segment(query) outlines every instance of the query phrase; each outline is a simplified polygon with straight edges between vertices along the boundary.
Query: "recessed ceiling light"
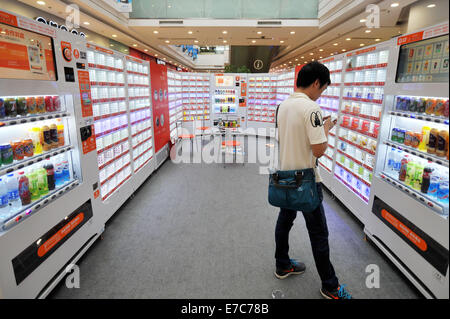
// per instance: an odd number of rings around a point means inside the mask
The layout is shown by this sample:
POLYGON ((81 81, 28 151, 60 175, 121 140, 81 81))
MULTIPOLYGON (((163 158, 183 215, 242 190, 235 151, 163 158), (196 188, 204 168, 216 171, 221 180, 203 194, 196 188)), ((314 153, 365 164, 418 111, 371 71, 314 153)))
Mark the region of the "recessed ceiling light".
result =
POLYGON ((295 60, 296 61, 298 61, 297 57, 295 60))
POLYGON ((148 52, 148 49, 143 50, 146 52, 148 52))
POLYGON ((169 40, 165 40, 165 43, 170 43, 170 41, 169 40))
POLYGON ((227 31, 224 31, 221 33, 226 34, 227 34, 227 31))
POLYGON ((223 43, 227 43, 227 40, 224 40, 223 43))
POLYGON ((314 55, 315 54, 311 52, 310 55, 314 55))
POLYGON ((118 36, 115 34, 113 34, 112 37, 116 38, 118 36))
POLYGON ((346 41, 350 41, 352 39, 350 38, 346 38, 346 41))
POLYGON ((323 49, 319 49, 320 53, 321 52, 325 51, 323 49))
POLYGON ((346 50, 347 49, 342 49, 342 52, 345 52, 346 50))
POLYGON ((360 22, 363 23, 367 21, 366 19, 360 19, 360 22))
POLYGON ((137 47, 137 44, 133 44, 133 47, 137 47))
POLYGON ((109 45, 112 47, 115 45, 111 44, 109 45))
POLYGON ((394 7, 398 7, 399 5, 399 3, 393 3, 389 6, 394 7))
POLYGON ((303 57, 305 56, 301 56, 301 59, 305 58, 303 57))
POLYGON ((193 32, 192 31, 188 31, 188 34, 193 34, 193 32))
POLYGON ((324 57, 321 56, 318 58, 322 59, 324 57))
POLYGON ((335 54, 332 53, 329 55, 333 56, 335 54))
POLYGON ((158 34, 160 32, 156 30, 153 31, 154 34, 158 34))
POLYGON ((332 44, 335 46, 336 46, 339 44, 337 43, 332 44))
POLYGON ((158 57, 158 54, 155 54, 155 57, 158 57))
POLYGON ((37 4, 41 5, 45 5, 46 3, 43 1, 37 1, 37 4))
POLYGON ((262 34, 262 32, 260 31, 258 31, 257 34, 262 34))
POLYGON ((281 39, 280 43, 284 43, 283 39, 282 41, 281 39))
POLYGON ((90 25, 90 23, 86 21, 82 23, 85 25, 90 25))
POLYGON ((295 34, 295 31, 291 31, 290 34, 295 34))
POLYGON ((252 40, 252 43, 256 43, 256 40, 252 40))
POLYGON ((198 40, 194 40, 195 44, 196 43, 200 42, 198 40))
POLYGON ((308 63, 306 62, 308 61, 304 61, 304 64, 308 63))
POLYGON ((378 38, 374 40, 376 41, 377 42, 378 42, 382 39, 378 38))
POLYGON ((372 31, 369 29, 364 31, 366 32, 364 33, 370 33, 372 31))
POLYGON ((360 45, 361 47, 365 45, 366 44, 362 43, 360 45))
POLYGON ((435 4, 431 4, 426 6, 429 8, 433 8, 437 6, 435 4))

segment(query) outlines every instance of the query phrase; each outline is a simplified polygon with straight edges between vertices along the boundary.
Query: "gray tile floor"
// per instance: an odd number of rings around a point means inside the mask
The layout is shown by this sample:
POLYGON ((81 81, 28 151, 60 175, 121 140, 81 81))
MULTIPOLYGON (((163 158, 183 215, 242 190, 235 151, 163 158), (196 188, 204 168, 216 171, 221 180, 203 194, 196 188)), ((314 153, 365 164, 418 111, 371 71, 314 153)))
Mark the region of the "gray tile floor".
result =
MULTIPOLYGON (((291 231, 290 240, 290 257, 303 261, 308 267, 304 274, 279 281, 274 275, 274 230, 278 211, 267 203, 267 175, 259 175, 259 166, 255 164, 236 165, 208 164, 175 164, 169 160, 162 166, 108 222, 102 239, 97 241, 79 262, 81 280, 79 289, 68 289, 62 280, 48 298, 226 298, 258 298, 262 299, 271 298, 274 291, 280 290, 286 299, 321 299, 319 278, 314 264, 310 244, 303 217, 299 214, 291 231)), ((331 260, 341 283, 346 285, 356 299, 408 299, 423 298, 420 294, 374 245, 364 240, 363 226, 325 190, 324 203, 330 236, 331 260), (365 285, 367 274, 365 270, 370 263, 380 267, 380 288, 369 289, 365 285)), ((262 144, 265 148, 266 140, 261 139, 262 144)))

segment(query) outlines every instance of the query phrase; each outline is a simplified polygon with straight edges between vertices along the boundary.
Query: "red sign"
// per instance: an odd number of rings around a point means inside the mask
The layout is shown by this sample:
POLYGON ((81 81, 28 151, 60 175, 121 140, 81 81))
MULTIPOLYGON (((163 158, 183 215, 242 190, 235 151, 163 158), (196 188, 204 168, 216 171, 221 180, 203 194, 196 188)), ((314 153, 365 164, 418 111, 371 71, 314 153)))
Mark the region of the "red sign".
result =
POLYGON ((90 86, 89 72, 87 71, 82 70, 78 70, 78 79, 80 92, 81 104, 82 117, 88 117, 93 116, 92 104, 90 86))
POLYGON ((376 49, 376 46, 368 48, 356 51, 357 52, 349 53, 347 55, 348 57, 353 55, 357 55, 367 53, 373 51, 377 50, 376 49))
POLYGON ((73 54, 76 59, 79 59, 80 55, 80 54, 78 49, 74 49, 73 54))
POLYGON ((151 89, 153 112, 154 138, 155 144, 155 154, 164 146, 170 142, 170 120, 168 96, 167 67, 152 61, 150 63, 151 85, 151 89))
POLYGON ((14 26, 18 26, 17 24, 17 20, 16 16, 13 15, 3 11, 0 11, 0 23, 8 24, 14 26))
POLYGON ((413 42, 419 41, 423 39, 423 35, 424 31, 419 32, 415 33, 400 37, 397 40, 397 45, 402 45, 413 42))

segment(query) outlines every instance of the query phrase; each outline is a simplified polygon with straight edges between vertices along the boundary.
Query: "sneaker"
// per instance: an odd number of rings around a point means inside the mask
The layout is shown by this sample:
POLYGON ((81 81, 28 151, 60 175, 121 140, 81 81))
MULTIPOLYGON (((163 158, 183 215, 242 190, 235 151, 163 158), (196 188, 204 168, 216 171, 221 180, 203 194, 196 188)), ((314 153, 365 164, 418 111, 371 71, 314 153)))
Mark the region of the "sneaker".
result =
POLYGON ((282 269, 278 268, 275 272, 275 276, 279 279, 284 279, 291 275, 296 275, 301 274, 305 272, 306 268, 305 264, 297 261, 293 259, 290 259, 291 263, 291 267, 288 269, 282 269))
POLYGON ((345 289, 345 285, 340 285, 338 288, 332 291, 328 291, 325 289, 320 289, 320 291, 323 297, 327 299, 352 299, 352 297, 350 293, 345 289))

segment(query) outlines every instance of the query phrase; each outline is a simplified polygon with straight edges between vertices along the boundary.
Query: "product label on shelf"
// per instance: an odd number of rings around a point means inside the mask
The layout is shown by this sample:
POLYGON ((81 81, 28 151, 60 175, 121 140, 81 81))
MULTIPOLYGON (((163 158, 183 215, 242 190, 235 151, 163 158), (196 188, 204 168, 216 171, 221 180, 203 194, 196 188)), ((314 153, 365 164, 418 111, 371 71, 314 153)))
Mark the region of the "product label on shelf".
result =
POLYGON ((372 212, 386 225, 398 235, 405 242, 411 247, 434 267, 445 277, 449 263, 449 251, 416 226, 379 198, 375 196, 372 212))
POLYGON ((89 73, 88 71, 78 70, 78 79, 80 92, 81 104, 82 117, 89 117, 93 116, 93 113, 91 95, 90 84, 89 73))
POLYGON ((12 260, 12 264, 17 285, 21 283, 26 278, 49 257, 80 228, 90 220, 93 215, 91 201, 89 200, 56 225, 49 231, 45 234, 35 239, 29 247, 12 260))

